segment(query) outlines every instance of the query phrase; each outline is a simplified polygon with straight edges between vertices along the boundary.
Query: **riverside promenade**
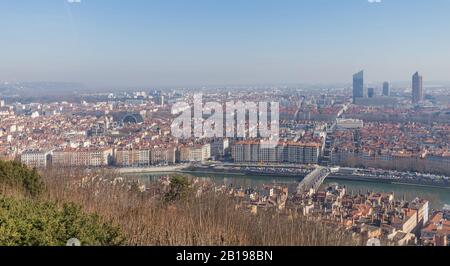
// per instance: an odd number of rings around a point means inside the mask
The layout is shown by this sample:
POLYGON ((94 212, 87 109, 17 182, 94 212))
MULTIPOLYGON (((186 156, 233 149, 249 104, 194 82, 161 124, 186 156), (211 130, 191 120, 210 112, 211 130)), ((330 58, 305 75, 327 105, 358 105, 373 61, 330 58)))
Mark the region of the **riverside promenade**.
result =
POLYGON ((124 174, 141 173, 171 173, 181 171, 189 166, 190 165, 176 165, 172 166, 163 166, 143 167, 134 167, 120 168, 116 168, 116 170, 120 173, 124 174))

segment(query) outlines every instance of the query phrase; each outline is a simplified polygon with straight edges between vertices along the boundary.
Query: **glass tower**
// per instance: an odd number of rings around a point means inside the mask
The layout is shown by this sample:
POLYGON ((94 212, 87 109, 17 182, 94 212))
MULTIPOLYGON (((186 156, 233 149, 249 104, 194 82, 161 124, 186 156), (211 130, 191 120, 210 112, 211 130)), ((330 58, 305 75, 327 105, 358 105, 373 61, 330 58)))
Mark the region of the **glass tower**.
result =
POLYGON ((420 73, 416 72, 413 76, 412 83, 412 102, 413 104, 417 104, 423 101, 424 96, 423 89, 423 77, 418 74, 420 73))
POLYGON ((357 97, 358 98, 363 98, 364 96, 364 71, 361 71, 353 75, 353 102, 355 105, 357 97))

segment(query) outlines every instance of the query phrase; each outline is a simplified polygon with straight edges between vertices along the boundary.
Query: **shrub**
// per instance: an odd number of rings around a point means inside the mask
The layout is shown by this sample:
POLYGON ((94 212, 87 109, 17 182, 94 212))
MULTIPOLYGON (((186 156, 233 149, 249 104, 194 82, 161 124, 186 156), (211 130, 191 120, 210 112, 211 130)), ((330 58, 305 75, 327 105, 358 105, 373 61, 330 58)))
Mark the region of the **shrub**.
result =
POLYGON ((43 189, 43 183, 41 178, 35 169, 30 170, 25 166, 19 162, 15 161, 0 161, 0 184, 19 189, 32 196, 37 196, 43 189))
POLYGON ((183 176, 175 176, 171 178, 170 183, 169 191, 165 194, 165 201, 170 202, 184 199, 189 195, 190 189, 190 183, 187 177, 183 176))
POLYGON ((5 246, 60 246, 65 245, 70 238, 76 238, 80 240, 83 245, 93 246, 100 245, 119 245, 123 243, 120 232, 117 228, 102 222, 97 215, 90 215, 82 213, 79 207, 73 204, 64 204, 61 208, 52 203, 44 203, 29 199, 16 200, 18 199, 0 198, 0 245, 5 246))

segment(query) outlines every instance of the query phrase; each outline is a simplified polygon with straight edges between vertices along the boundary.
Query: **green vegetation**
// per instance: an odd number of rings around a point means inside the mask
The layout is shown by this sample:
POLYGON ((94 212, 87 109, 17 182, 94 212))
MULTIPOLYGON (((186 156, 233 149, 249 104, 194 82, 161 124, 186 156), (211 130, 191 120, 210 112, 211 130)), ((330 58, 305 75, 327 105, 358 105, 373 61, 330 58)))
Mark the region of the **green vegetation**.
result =
POLYGON ((122 242, 118 229, 108 224, 102 223, 97 215, 87 215, 81 212, 80 208, 73 204, 64 204, 62 208, 52 203, 42 203, 27 199, 23 200, 9 199, 4 198, 0 200, 0 245, 5 246, 61 246, 66 244, 67 240, 74 237, 80 240, 83 245, 120 245, 122 242))
POLYGON ((36 170, 30 170, 18 162, 8 162, 0 161, 0 184, 3 188, 0 192, 0 246, 58 246, 65 245, 70 238, 78 238, 83 245, 120 245, 123 241, 119 229, 108 223, 103 222, 99 216, 85 213, 75 204, 67 202, 60 206, 42 196, 44 189, 44 183, 36 170))
POLYGON ((175 176, 171 178, 170 183, 169 191, 165 194, 165 199, 167 202, 171 202, 184 199, 189 195, 190 189, 190 184, 188 178, 184 176, 175 176))
POLYGON ((19 162, 13 161, 0 161, 0 185, 4 186, 13 187, 23 191, 27 194, 33 196, 37 196, 43 189, 43 183, 39 175, 35 169, 31 170, 26 167, 19 162))

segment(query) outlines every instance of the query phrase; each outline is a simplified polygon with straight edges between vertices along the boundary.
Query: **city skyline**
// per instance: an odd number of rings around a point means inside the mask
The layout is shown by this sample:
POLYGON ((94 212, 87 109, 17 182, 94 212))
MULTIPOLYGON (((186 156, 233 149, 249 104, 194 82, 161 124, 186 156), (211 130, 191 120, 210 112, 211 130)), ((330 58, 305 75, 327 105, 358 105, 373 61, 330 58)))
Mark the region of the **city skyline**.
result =
MULTIPOLYGON (((141 249, 145 260, 172 263, 234 263, 302 261, 297 251, 285 256, 278 247, 336 247, 340 246, 433 247, 450 246, 450 38, 448 33, 450 0, 394 0, 133 0, 51 0, 25 1, 3 0, 0 4, 0 170, 0 248, 12 246, 158 247, 155 253, 141 249)), ((118 252, 111 259, 129 261, 118 252)), ((106 249, 100 255, 111 258, 106 249)))
POLYGON ((217 2, 199 1, 187 3, 183 1, 137 1, 125 4, 119 1, 109 1, 107 5, 99 1, 60 1, 23 2, 7 1, 0 3, 1 10, 0 23, 5 40, 0 51, 0 80, 12 82, 35 81, 56 81, 79 82, 95 87, 112 86, 156 86, 219 85, 244 84, 312 84, 351 83, 347 75, 361 69, 367 70, 366 81, 406 81, 414 71, 420 71, 430 81, 446 81, 449 58, 447 49, 450 39, 442 33, 449 22, 445 11, 450 5, 447 1, 436 1, 432 4, 421 1, 384 1, 379 3, 357 0, 340 2, 318 1, 284 1, 280 4, 269 1, 235 1, 217 2))

